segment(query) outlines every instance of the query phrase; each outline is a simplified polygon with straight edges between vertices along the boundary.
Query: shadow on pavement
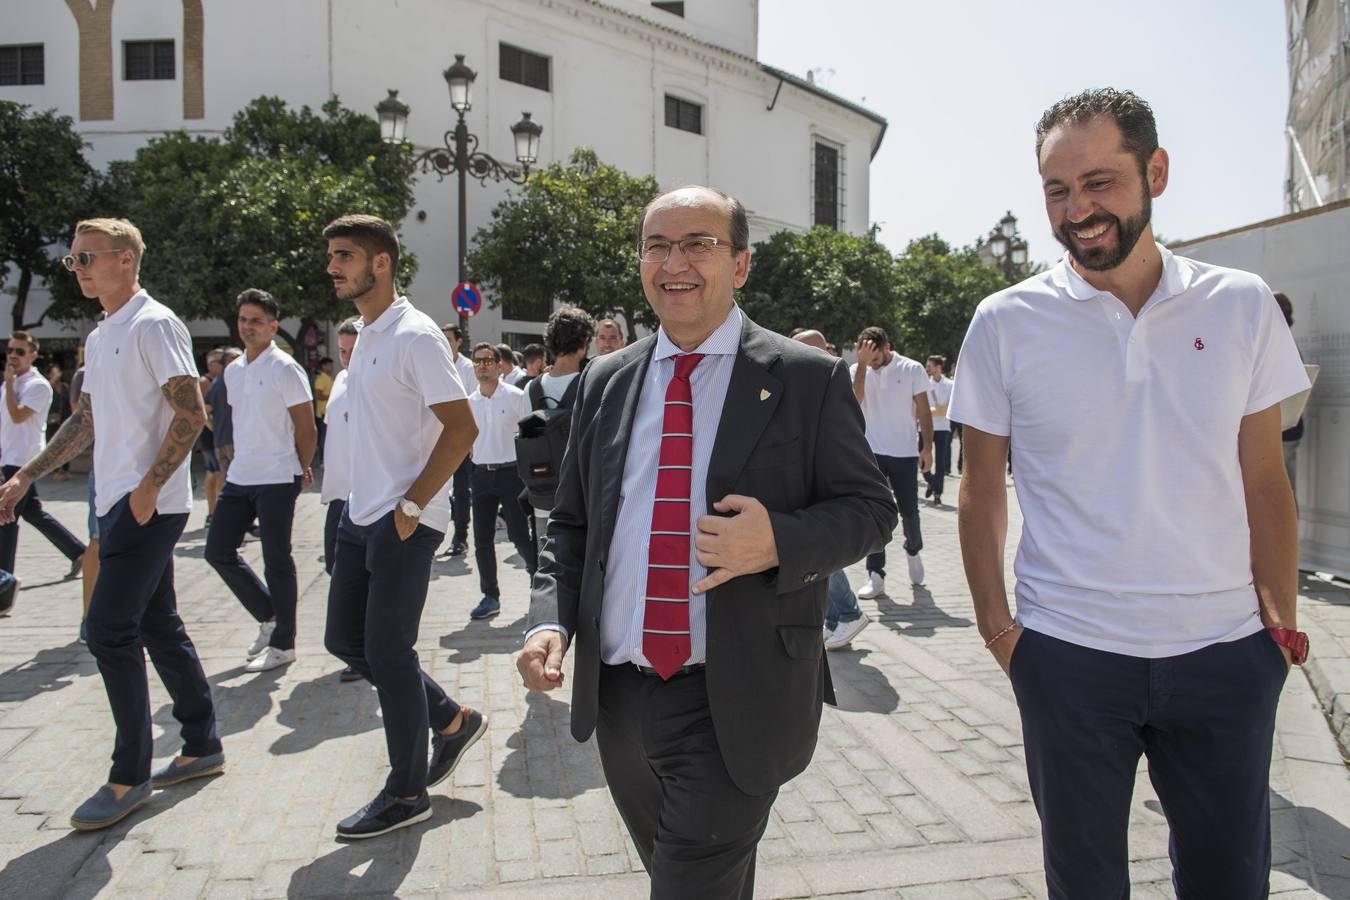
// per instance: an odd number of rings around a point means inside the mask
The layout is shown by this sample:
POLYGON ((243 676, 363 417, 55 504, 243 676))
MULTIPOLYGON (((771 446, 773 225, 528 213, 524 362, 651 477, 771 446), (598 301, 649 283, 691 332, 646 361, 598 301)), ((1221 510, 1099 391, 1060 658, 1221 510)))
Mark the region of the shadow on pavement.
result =
POLYGON ((527 696, 527 712, 519 728, 505 743, 511 751, 503 761, 497 776, 498 787, 516 797, 560 798, 569 799, 606 784, 600 768, 599 758, 593 740, 583 744, 576 743, 570 733, 570 705, 540 692, 530 692, 527 696))
MULTIPOLYGON (((272 694, 278 687, 278 682, 285 670, 280 668, 254 675, 245 672, 243 666, 237 666, 208 678, 215 707, 218 737, 223 738, 249 730, 266 716, 272 709, 272 694), (244 678, 239 685, 227 685, 223 683, 236 678, 244 678)), ((166 730, 156 742, 155 751, 157 756, 172 755, 178 752, 180 741, 177 720, 172 717, 172 703, 161 706, 154 714, 152 720, 166 730)))
POLYGON ((966 618, 951 616, 937 606, 932 593, 922 585, 912 585, 913 603, 908 605, 899 604, 888 593, 877 596, 876 601, 882 622, 894 631, 907 637, 919 638, 933 636, 939 628, 964 628, 973 627, 973 622, 966 618))
POLYGON ((154 794, 148 804, 112 828, 97 832, 68 832, 59 838, 12 859, 0 872, 0 897, 28 900, 88 900, 98 895, 114 876, 107 855, 125 839, 130 828, 171 808, 199 792, 212 779, 199 779, 154 794))
POLYGON ((487 653, 512 653, 520 647, 528 616, 523 613, 517 620, 503 626, 499 624, 501 617, 493 620, 477 621, 469 620, 461 630, 442 636, 439 642, 441 648, 453 651, 445 661, 455 665, 476 661, 487 653))
POLYGON ((828 658, 837 700, 837 707, 840 711, 888 713, 898 708, 900 700, 898 693, 881 670, 862 662, 871 650, 850 647, 829 652, 828 658))
POLYGON ((365 680, 343 683, 334 672, 314 680, 297 684, 289 696, 281 700, 277 716, 278 724, 291 728, 291 732, 275 740, 268 751, 274 755, 284 755, 302 752, 313 748, 325 741, 380 729, 382 725, 378 709, 378 695, 365 680))
POLYGON ((11 703, 23 702, 41 694, 63 689, 72 683, 71 679, 82 665, 88 665, 93 670, 94 660, 80 642, 76 640, 64 646, 38 650, 32 659, 0 673, 0 702, 11 703))
POLYGON ((353 895, 394 896, 416 861, 424 834, 453 820, 468 818, 481 811, 481 805, 468 801, 432 796, 432 818, 424 822, 389 835, 347 844, 293 873, 287 890, 288 898, 349 896, 353 895))

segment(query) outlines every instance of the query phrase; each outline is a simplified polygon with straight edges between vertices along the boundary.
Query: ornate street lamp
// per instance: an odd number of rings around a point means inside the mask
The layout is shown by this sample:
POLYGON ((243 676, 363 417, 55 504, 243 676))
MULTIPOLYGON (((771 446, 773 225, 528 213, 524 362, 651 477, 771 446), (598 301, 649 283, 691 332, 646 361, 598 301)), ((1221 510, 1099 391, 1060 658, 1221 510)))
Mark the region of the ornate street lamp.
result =
POLYGON ((1009 211, 991 231, 988 241, 989 251, 993 259, 1003 270, 1009 281, 1013 280, 1028 260, 1028 246, 1018 233, 1016 217, 1009 211))
MULTIPOLYGON (((511 127, 518 168, 503 164, 485 152, 478 150, 479 138, 469 132, 464 116, 472 107, 471 89, 477 73, 465 63, 463 54, 456 54, 454 63, 442 73, 449 90, 451 106, 457 116, 455 126, 444 134, 442 146, 433 147, 415 156, 411 165, 425 173, 434 171, 440 181, 453 174, 458 177, 458 264, 457 281, 466 281, 467 231, 467 179, 470 175, 485 186, 488 179, 523 184, 528 180, 531 167, 537 162, 542 127, 532 120, 530 112, 524 112, 522 119, 511 127)), ((397 99, 397 90, 390 90, 388 97, 377 105, 382 141, 393 144, 405 143, 409 107, 397 99)), ((466 332, 466 317, 460 313, 459 322, 462 334, 466 332)))

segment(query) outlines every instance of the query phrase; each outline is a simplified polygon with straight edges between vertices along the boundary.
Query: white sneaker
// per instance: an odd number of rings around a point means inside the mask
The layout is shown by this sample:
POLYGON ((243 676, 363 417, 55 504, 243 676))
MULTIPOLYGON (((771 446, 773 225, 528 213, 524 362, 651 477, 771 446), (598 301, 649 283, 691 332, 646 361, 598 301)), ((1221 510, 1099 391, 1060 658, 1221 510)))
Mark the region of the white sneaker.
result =
POLYGON ((296 658, 295 650, 284 650, 268 646, 263 652, 252 659, 244 667, 246 672, 255 673, 267 671, 294 662, 296 658))
POLYGON ((880 573, 874 572, 869 572, 866 581, 861 584, 855 591, 856 596, 861 599, 872 599, 880 595, 885 593, 884 582, 884 578, 880 573))
POLYGON ((256 638, 249 648, 246 655, 250 660, 262 653, 267 649, 276 626, 275 620, 260 624, 258 634, 256 638))
POLYGON ((912 585, 921 585, 924 581, 925 571, 920 555, 916 554, 907 556, 908 571, 912 585))
POLYGON ((824 642, 825 650, 837 650, 848 646, 851 642, 872 620, 864 613, 859 619, 849 622, 839 622, 834 630, 824 642))

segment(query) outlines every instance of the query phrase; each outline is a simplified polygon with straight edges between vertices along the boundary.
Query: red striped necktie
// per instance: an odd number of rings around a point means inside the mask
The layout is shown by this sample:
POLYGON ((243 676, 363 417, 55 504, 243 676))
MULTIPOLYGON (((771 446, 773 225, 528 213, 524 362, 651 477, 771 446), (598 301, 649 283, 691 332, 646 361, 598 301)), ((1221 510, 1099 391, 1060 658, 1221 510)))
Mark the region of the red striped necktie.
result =
POLYGON ((701 353, 674 356, 675 372, 667 388, 649 547, 642 648, 648 662, 663 679, 669 679, 688 661, 691 651, 689 614, 690 500, 693 453, 693 408, 690 375, 702 358, 701 353))

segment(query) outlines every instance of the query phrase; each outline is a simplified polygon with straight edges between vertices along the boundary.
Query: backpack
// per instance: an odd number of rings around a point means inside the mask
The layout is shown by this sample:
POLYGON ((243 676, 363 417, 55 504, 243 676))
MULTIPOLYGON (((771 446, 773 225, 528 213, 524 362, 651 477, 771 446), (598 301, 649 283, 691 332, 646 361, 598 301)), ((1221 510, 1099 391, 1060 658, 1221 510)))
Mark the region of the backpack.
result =
POLYGON ((556 401, 544 394, 542 380, 538 378, 531 381, 526 389, 532 411, 519 421, 515 442, 519 474, 525 486, 530 504, 537 509, 553 509, 561 464, 570 432, 572 409, 579 384, 579 376, 568 385, 560 401, 556 401))

